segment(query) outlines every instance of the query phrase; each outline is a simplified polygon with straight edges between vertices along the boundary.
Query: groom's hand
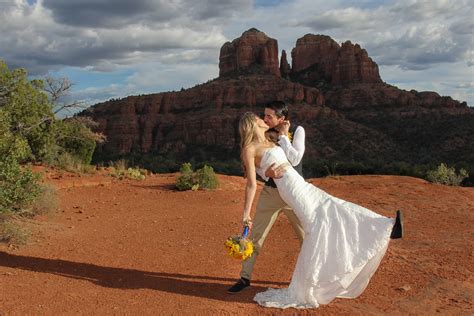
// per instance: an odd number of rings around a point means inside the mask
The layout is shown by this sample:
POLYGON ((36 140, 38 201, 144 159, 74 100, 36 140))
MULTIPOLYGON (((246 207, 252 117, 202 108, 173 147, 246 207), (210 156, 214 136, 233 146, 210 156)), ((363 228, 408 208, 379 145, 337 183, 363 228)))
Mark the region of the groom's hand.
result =
POLYGON ((279 135, 281 135, 288 136, 289 130, 289 129, 291 125, 289 120, 284 120, 278 127, 279 135))
POLYGON ((283 164, 278 166, 274 163, 273 164, 269 166, 269 167, 265 172, 265 176, 270 178, 277 179, 282 178, 285 172, 285 169, 283 164))

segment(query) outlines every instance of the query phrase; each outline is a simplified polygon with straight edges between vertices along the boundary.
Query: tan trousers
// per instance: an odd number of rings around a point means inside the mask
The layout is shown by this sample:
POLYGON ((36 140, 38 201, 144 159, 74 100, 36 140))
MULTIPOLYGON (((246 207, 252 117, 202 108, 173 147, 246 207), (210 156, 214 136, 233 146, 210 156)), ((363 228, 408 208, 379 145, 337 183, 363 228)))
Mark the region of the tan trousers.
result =
POLYGON ((264 242, 266 237, 274 224, 280 212, 285 213, 293 227, 301 243, 303 242, 304 232, 299 220, 294 213, 281 198, 277 189, 269 186, 265 186, 261 193, 257 206, 250 237, 254 244, 254 251, 251 257, 243 261, 242 268, 240 276, 250 280, 252 275, 253 270, 256 259, 264 242))

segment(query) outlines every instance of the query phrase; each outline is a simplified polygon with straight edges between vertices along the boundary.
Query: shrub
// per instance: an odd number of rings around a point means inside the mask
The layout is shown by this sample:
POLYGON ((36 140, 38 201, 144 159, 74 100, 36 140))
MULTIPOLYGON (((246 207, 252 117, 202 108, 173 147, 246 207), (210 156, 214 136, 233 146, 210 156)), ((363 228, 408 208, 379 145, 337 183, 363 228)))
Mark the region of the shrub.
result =
POLYGON ((211 166, 203 165, 205 166, 197 171, 199 186, 204 189, 216 189, 218 186, 218 179, 212 167, 211 166))
POLYGON ((20 245, 25 244, 28 237, 28 232, 20 227, 20 226, 9 220, 0 219, 0 242, 6 242, 15 245, 20 245))
POLYGON ((89 164, 83 163, 80 159, 73 155, 68 152, 62 152, 57 158, 53 165, 58 168, 66 171, 81 174, 91 174, 95 172, 95 166, 89 164))
POLYGON ((177 178, 176 186, 178 190, 183 191, 192 189, 193 190, 197 190, 199 187, 199 183, 193 171, 191 163, 185 163, 181 166, 180 171, 181 175, 177 178))
POLYGON ((24 209, 31 205, 34 200, 41 194, 41 187, 38 182, 40 177, 39 175, 33 173, 29 167, 21 168, 18 162, 11 156, 0 158, 0 213, 4 213, 8 212, 19 213, 24 209))
POLYGON ((142 170, 144 169, 134 168, 128 168, 127 171, 127 176, 129 179, 138 180, 144 180, 145 178, 145 174, 142 173, 142 170))
POLYGON ((126 173, 128 167, 127 166, 128 162, 126 160, 122 159, 115 161, 109 161, 109 168, 110 166, 112 172, 111 174, 112 176, 120 179, 121 180, 125 177, 126 173))
POLYGON ((441 163, 437 169, 428 171, 426 177, 428 181, 441 184, 448 185, 458 186, 468 175, 467 171, 464 169, 460 169, 458 175, 454 167, 449 168, 445 163, 441 163))
POLYGON ((137 167, 128 167, 128 163, 125 159, 121 159, 114 162, 110 161, 109 165, 112 170, 111 176, 118 178, 120 180, 122 180, 126 178, 136 180, 144 180, 148 172, 146 169, 142 169, 137 167))
POLYGON ((91 128, 96 126, 97 124, 89 118, 83 117, 75 117, 56 122, 57 129, 57 133, 56 137, 58 141, 58 146, 74 157, 74 159, 85 165, 89 165, 91 162, 93 153, 96 146, 96 142, 103 142, 105 138, 100 134, 92 132, 91 128))
POLYGON ((181 166, 180 171, 181 175, 177 178, 176 185, 177 189, 181 191, 188 190, 198 190, 199 188, 204 189, 213 189, 217 188, 219 184, 218 179, 212 167, 206 165, 205 164, 203 168, 199 169, 195 172, 193 171, 191 163, 185 163, 181 166))
POLYGON ((39 197, 33 202, 32 207, 32 215, 42 214, 46 214, 50 213, 56 209, 57 209, 59 201, 58 200, 56 189, 54 186, 47 184, 41 186, 40 190, 41 190, 39 197))

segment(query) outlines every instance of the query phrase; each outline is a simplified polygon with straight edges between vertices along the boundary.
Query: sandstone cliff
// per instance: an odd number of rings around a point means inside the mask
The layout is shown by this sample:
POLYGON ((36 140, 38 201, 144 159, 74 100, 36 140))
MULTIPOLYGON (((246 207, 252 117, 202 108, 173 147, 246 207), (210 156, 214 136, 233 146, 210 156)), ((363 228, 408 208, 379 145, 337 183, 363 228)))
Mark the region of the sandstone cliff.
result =
POLYGON ((219 62, 219 76, 225 76, 230 74, 256 72, 272 74, 276 76, 280 76, 278 57, 278 45, 276 40, 268 37, 266 34, 254 28, 243 33, 241 37, 230 42, 225 43, 221 48, 219 62))

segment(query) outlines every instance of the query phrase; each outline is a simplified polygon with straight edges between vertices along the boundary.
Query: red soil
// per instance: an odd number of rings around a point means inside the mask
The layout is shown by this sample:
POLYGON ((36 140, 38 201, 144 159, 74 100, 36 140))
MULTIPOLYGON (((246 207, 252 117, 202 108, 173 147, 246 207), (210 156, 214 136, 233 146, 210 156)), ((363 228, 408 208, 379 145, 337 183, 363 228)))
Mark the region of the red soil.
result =
POLYGON ((45 172, 46 181, 57 186, 60 199, 59 211, 49 216, 43 216, 27 224, 33 235, 27 245, 17 248, 0 245, 0 314, 193 314, 380 314, 471 314, 474 290, 473 261, 474 189, 436 185, 415 178, 390 176, 354 176, 317 179, 312 182, 335 196, 360 204, 387 216, 393 216, 396 209, 404 210, 406 238, 392 241, 385 257, 365 292, 357 299, 349 300, 339 299, 313 310, 279 310, 262 308, 252 301, 254 294, 268 287, 286 286, 289 282, 299 249, 296 237, 285 217, 281 216, 271 231, 256 265, 252 287, 236 295, 227 295, 226 290, 238 277, 241 263, 226 256, 223 244, 228 235, 239 233, 245 182, 241 177, 220 176, 221 187, 216 191, 179 192, 174 190, 175 174, 150 175, 145 181, 119 180, 106 175, 78 176, 65 174, 60 177, 54 172, 45 172))

